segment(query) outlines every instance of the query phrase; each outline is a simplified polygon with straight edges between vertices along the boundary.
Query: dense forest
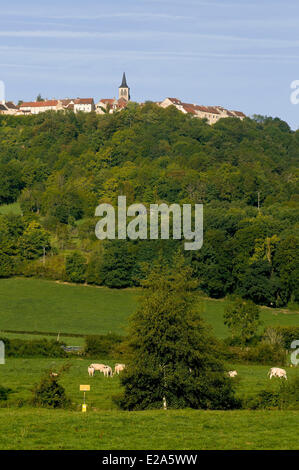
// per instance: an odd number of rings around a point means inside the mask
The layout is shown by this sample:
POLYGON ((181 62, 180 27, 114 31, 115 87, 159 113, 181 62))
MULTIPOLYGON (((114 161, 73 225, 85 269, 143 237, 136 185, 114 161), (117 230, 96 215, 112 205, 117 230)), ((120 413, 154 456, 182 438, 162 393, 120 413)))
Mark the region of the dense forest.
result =
POLYGON ((118 195, 126 195, 128 204, 140 202, 146 205, 153 203, 204 203, 204 243, 201 250, 183 253, 204 294, 217 298, 234 293, 260 304, 276 307, 299 302, 298 169, 299 145, 299 130, 294 132, 281 119, 258 116, 242 121, 236 118, 222 119, 211 127, 204 121, 181 113, 172 107, 163 109, 150 102, 142 106, 132 103, 122 112, 102 115, 66 112, 50 112, 34 116, 0 116, 0 207, 7 207, 0 217, 0 277, 19 275, 33 276, 102 285, 118 288, 138 285, 144 274, 143 263, 151 263, 159 255, 167 264, 183 242, 174 240, 100 241, 95 238, 95 207, 102 202, 116 204, 118 195), (6 206, 18 202, 20 206, 20 214, 6 206))

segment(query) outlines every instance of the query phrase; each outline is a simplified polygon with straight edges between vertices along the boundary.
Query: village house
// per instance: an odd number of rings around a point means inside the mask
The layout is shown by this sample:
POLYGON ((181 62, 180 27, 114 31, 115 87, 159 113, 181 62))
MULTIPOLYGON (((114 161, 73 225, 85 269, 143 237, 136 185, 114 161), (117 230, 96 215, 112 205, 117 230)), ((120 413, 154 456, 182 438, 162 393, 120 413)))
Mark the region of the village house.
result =
POLYGON ((156 103, 161 107, 166 108, 170 106, 174 106, 180 111, 186 114, 190 113, 195 117, 206 119, 210 125, 216 123, 219 119, 223 118, 232 117, 236 117, 242 120, 247 116, 239 111, 230 111, 220 106, 205 106, 187 103, 183 102, 177 98, 166 98, 164 101, 156 103))
POLYGON ((122 82, 119 88, 119 94, 118 99, 114 98, 102 99, 96 104, 96 113, 101 114, 112 113, 124 109, 127 105, 131 98, 130 95, 130 89, 127 84, 125 72, 123 74, 122 82))
MULTIPOLYGON (((122 81, 118 91, 118 98, 103 98, 95 105, 93 98, 81 98, 69 99, 71 98, 56 100, 57 99, 31 102, 24 102, 17 106, 10 102, 3 101, 0 105, 0 114, 16 114, 20 115, 33 114, 38 114, 47 111, 62 111, 69 110, 75 112, 82 112, 89 113, 94 111, 98 114, 109 114, 120 111, 126 107, 131 99, 130 90, 126 78, 126 74, 123 73, 122 81)), ((160 107, 165 108, 173 106, 184 114, 190 114, 195 117, 207 120, 210 125, 215 124, 219 119, 223 118, 234 117, 243 120, 246 116, 243 112, 228 110, 220 106, 206 106, 182 102, 179 98, 166 98, 161 102, 155 103, 160 107)), ((138 104, 142 106, 143 102, 138 104)))
POLYGON ((95 106, 93 98, 78 98, 74 100, 74 111, 75 113, 81 111, 89 113, 90 112, 95 111, 95 106))
POLYGON ((38 114, 47 111, 73 110, 75 113, 80 111, 87 112, 95 111, 95 107, 93 98, 77 98, 75 99, 49 100, 32 102, 24 102, 20 104, 19 108, 20 114, 38 114))
POLYGON ((57 112, 58 100, 46 100, 44 101, 28 102, 24 102, 19 105, 19 109, 21 114, 37 114, 48 111, 52 110, 57 112))
POLYGON ((13 102, 6 102, 4 99, 0 104, 0 114, 11 115, 17 114, 18 108, 13 102))

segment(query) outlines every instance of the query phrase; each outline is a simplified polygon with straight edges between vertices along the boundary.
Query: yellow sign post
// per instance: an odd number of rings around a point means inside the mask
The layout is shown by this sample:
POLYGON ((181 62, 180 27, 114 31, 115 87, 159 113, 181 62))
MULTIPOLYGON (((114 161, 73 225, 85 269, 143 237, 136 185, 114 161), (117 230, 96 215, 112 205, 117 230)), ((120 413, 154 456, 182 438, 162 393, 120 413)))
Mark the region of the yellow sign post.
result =
POLYGON ((86 395, 86 391, 90 391, 90 385, 80 385, 80 391, 83 391, 84 393, 84 403, 82 405, 82 412, 86 412, 87 411, 87 407, 85 399, 86 398, 85 393, 86 395))

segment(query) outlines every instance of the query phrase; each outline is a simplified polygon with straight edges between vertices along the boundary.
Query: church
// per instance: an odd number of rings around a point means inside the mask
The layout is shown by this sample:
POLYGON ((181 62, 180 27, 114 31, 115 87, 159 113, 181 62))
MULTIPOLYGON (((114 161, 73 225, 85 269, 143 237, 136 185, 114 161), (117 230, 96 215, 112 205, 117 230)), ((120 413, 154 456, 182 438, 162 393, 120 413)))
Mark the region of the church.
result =
POLYGON ((114 98, 113 99, 109 98, 104 98, 99 101, 96 105, 96 114, 105 114, 112 113, 116 111, 121 110, 126 107, 131 98, 130 95, 130 89, 127 84, 126 75, 124 71, 121 85, 119 86, 118 95, 118 99, 114 98))
MULTIPOLYGON (((219 119, 231 117, 237 118, 243 120, 246 116, 243 112, 230 110, 226 109, 221 106, 206 106, 182 102, 179 98, 166 98, 160 102, 156 102, 157 105, 163 108, 173 106, 184 114, 190 114, 194 117, 204 119, 211 125, 215 124, 219 119)), ((106 114, 121 110, 125 108, 130 100, 130 89, 127 83, 126 74, 123 73, 122 83, 119 87, 118 95, 118 99, 114 98, 101 99, 96 105, 96 112, 99 114, 106 114)))
MULTIPOLYGON (((121 84, 118 89, 118 98, 103 98, 95 105, 93 98, 88 98, 40 100, 33 102, 22 102, 18 107, 10 102, 0 102, 0 114, 14 114, 18 115, 35 114, 48 111, 59 111, 88 112, 95 112, 98 114, 110 114, 122 110, 126 108, 131 99, 130 88, 127 83, 126 75, 124 71, 121 84)), ((228 110, 221 106, 206 106, 183 102, 177 98, 171 98, 167 97, 162 101, 156 103, 159 107, 166 108, 172 105, 182 113, 191 115, 196 118, 205 119, 209 125, 213 125, 219 120, 223 118, 233 117, 242 120, 247 117, 243 112, 239 111, 228 110)), ((138 104, 143 105, 143 103, 138 104)))

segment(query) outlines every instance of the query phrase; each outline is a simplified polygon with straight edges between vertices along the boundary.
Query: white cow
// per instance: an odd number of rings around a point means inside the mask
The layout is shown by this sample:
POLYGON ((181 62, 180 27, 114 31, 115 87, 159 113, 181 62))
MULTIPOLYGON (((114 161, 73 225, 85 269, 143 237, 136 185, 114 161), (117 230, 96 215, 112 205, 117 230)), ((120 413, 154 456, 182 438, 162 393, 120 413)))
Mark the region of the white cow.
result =
POLYGON ((233 377, 237 376, 237 371, 235 370, 233 371, 229 371, 228 373, 229 377, 233 378, 233 377))
POLYGON ((126 366, 124 365, 126 364, 115 364, 115 368, 114 373, 115 375, 117 372, 118 376, 120 372, 124 370, 126 366))
POLYGON ((111 367, 106 365, 102 371, 103 372, 105 377, 109 377, 107 376, 113 377, 113 372, 111 367))
POLYGON ((88 372, 89 376, 94 376, 95 371, 94 367, 88 367, 88 372))
POLYGON ((106 366, 105 364, 98 364, 94 363, 96 364, 91 364, 89 367, 89 368, 93 368, 95 372, 96 371, 103 372, 103 371, 106 366))
POLYGON ((268 375, 270 375, 270 380, 273 377, 277 377, 281 378, 284 377, 287 381, 287 375, 285 370, 283 369, 274 367, 269 370, 268 375))
POLYGON ((58 373, 51 372, 50 375, 52 377, 58 377, 58 373))

